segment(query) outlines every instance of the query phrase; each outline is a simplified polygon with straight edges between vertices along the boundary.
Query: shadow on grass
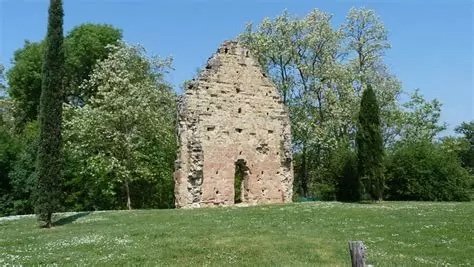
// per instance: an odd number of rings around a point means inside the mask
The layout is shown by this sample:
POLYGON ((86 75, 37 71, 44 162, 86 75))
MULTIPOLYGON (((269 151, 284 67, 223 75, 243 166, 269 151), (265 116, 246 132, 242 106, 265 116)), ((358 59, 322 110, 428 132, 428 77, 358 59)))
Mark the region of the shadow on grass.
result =
POLYGON ((60 226, 72 223, 78 219, 82 217, 84 217, 88 215, 93 212, 80 212, 69 216, 61 218, 53 223, 53 226, 60 226))

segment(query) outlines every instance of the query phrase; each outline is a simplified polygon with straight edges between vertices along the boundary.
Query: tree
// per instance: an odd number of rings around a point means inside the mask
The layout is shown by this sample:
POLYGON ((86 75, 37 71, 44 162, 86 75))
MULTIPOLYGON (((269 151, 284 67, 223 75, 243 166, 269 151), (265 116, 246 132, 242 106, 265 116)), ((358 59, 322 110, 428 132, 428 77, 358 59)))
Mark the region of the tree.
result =
POLYGON ((66 57, 65 61, 66 67, 65 79, 67 98, 69 103, 81 105, 94 94, 94 91, 88 91, 80 87, 84 80, 88 79, 90 74, 98 61, 107 58, 109 50, 105 48, 107 45, 118 44, 122 38, 122 34, 121 30, 106 24, 97 24, 85 23, 74 28, 70 31, 65 39, 65 53, 66 57))
POLYGON ((164 72, 170 67, 171 61, 157 58, 148 59, 141 47, 131 47, 123 44, 119 46, 110 46, 111 52, 108 57, 97 64, 89 78, 81 87, 97 92, 82 106, 68 106, 65 115, 65 152, 76 164, 76 172, 81 178, 76 186, 84 186, 81 191, 91 193, 91 196, 81 196, 84 206, 89 209, 100 209, 107 205, 115 205, 114 195, 124 196, 119 202, 128 209, 145 205, 157 207, 169 207, 173 201, 173 184, 172 175, 176 150, 176 142, 174 133, 176 108, 174 94, 163 78, 164 72), (154 200, 139 204, 141 195, 154 200), (94 202, 101 197, 101 202, 94 202), (108 199, 108 204, 103 200, 108 199))
POLYGON ((9 86, 8 91, 9 96, 14 100, 15 106, 15 110, 14 115, 16 123, 16 128, 22 128, 28 121, 37 120, 41 92, 43 56, 44 52, 44 46, 43 42, 39 43, 29 42, 27 41, 22 49, 15 51, 13 59, 13 67, 7 71, 7 77, 9 86))
MULTIPOLYGON (((383 61, 383 56, 386 50, 390 48, 390 44, 388 40, 388 33, 382 21, 373 10, 362 8, 351 8, 341 29, 344 35, 344 40, 346 45, 345 49, 349 57, 347 68, 352 77, 351 82, 355 94, 353 107, 357 107, 360 102, 360 94, 369 81, 371 83, 376 94, 379 105, 382 128, 384 140, 384 144, 390 144, 394 142, 397 137, 397 131, 393 128, 397 126, 395 118, 399 111, 397 100, 401 92, 401 84, 395 76, 391 74, 388 68, 383 61)), ((357 108, 352 112, 357 114, 357 108)))
POLYGON ((388 43, 387 32, 383 24, 380 19, 373 10, 367 9, 363 9, 351 8, 347 17, 346 22, 343 26, 343 31, 346 37, 348 50, 355 52, 356 56, 352 61, 352 64, 359 81, 359 85, 355 87, 358 92, 361 92, 364 82, 366 82, 368 72, 374 69, 381 59, 386 48, 390 48, 390 44, 388 43))
POLYGON ((294 62, 295 84, 294 93, 289 104, 295 147, 301 150, 300 174, 298 178, 301 182, 302 196, 309 196, 309 188, 313 187, 316 194, 322 198, 331 198, 333 188, 332 184, 326 183, 324 175, 319 175, 324 167, 311 169, 309 165, 324 166, 326 158, 330 157, 328 147, 337 145, 334 137, 338 134, 336 129, 340 129, 341 120, 331 114, 337 114, 340 106, 336 104, 339 90, 334 85, 340 82, 337 77, 341 70, 341 65, 337 60, 340 52, 341 34, 331 28, 331 15, 318 10, 313 10, 303 20, 295 22, 298 27, 293 30, 294 34, 293 52, 296 56, 294 62))
POLYGON ((471 122, 463 122, 462 124, 455 128, 455 132, 463 135, 463 138, 468 145, 468 149, 461 151, 460 155, 462 162, 463 166, 469 170, 472 174, 474 171, 474 121, 469 121, 471 122))
POLYGON ((45 51, 42 72, 42 87, 40 101, 39 122, 40 128, 39 143, 36 168, 38 177, 35 211, 41 221, 45 222, 45 227, 50 228, 52 225, 52 215, 59 207, 59 184, 61 173, 61 129, 62 111, 64 55, 63 46, 63 9, 61 0, 51 0, 49 10, 47 34, 45 44, 45 51))
POLYGON ((417 89, 410 96, 410 100, 407 102, 402 104, 398 125, 399 129, 399 137, 403 140, 427 140, 431 141, 442 131, 446 129, 446 124, 439 122, 441 115, 441 103, 435 99, 431 101, 426 101, 417 89))
POLYGON ((384 150, 379 114, 379 109, 376 96, 370 84, 368 85, 366 90, 363 91, 358 120, 358 126, 356 138, 358 175, 364 186, 364 191, 374 200, 382 200, 384 185, 383 174, 383 158, 384 150))
MULTIPOLYGON (((65 64, 64 77, 65 91, 64 93, 65 101, 79 105, 83 103, 85 99, 93 95, 93 92, 80 91, 79 86, 85 78, 87 79, 92 69, 98 60, 106 58, 108 51, 105 47, 109 44, 117 44, 122 38, 121 30, 109 25, 97 24, 82 24, 72 29, 66 37, 64 41, 65 64)), ((9 87, 8 90, 9 96, 14 100, 15 106, 15 112, 16 126, 20 131, 26 123, 37 119, 39 107, 39 102, 41 91, 43 58, 45 41, 35 42, 26 41, 24 46, 16 51, 13 60, 13 66, 8 70, 7 75, 9 87)))

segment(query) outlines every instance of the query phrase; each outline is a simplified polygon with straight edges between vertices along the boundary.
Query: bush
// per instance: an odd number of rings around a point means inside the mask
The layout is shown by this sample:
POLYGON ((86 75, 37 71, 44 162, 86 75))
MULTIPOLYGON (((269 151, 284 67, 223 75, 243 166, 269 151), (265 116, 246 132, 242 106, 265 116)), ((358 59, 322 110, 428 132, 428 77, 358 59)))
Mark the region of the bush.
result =
POLYGON ((18 143, 16 139, 13 135, 0 121, 0 215, 6 215, 10 213, 12 208, 12 201, 11 190, 12 186, 8 174, 12 169, 18 153, 19 147, 18 143))
POLYGON ((458 158, 454 153, 447 151, 437 144, 434 144, 428 141, 420 141, 415 143, 411 142, 406 142, 399 145, 388 158, 386 166, 387 186, 387 199, 392 200, 411 200, 434 201, 469 201, 468 188, 472 182, 472 176, 462 167, 458 158))
POLYGON ((36 186, 36 180, 37 178, 35 169, 36 155, 38 144, 38 125, 36 121, 34 121, 26 124, 26 125, 23 131, 18 137, 21 148, 18 152, 16 159, 9 174, 12 189, 10 193, 12 197, 13 207, 11 214, 30 214, 34 212, 34 205, 32 195, 36 186))
POLYGON ((355 153, 348 150, 343 157, 340 166, 340 170, 337 176, 337 189, 336 196, 338 201, 351 202, 359 201, 360 200, 362 184, 357 173, 357 159, 355 153))

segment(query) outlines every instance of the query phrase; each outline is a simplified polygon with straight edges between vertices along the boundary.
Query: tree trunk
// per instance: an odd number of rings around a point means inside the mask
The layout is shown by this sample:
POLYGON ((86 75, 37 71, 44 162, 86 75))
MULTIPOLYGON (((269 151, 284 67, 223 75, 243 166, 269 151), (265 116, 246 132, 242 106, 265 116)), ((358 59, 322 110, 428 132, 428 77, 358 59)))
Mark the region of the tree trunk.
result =
POLYGON ((127 209, 130 210, 132 209, 131 206, 130 192, 129 187, 128 180, 125 180, 125 186, 127 201, 127 209))
POLYGON ((46 228, 51 228, 52 226, 52 213, 48 213, 47 216, 45 227, 46 228))

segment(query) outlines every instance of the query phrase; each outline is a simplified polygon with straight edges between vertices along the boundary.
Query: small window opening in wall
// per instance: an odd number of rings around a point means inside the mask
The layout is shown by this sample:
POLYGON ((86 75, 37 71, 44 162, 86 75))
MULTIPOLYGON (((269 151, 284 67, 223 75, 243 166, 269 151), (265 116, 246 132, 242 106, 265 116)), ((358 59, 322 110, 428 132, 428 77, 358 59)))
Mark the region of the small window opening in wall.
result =
POLYGON ((240 156, 242 153, 242 151, 240 151, 239 154, 240 156))
POLYGON ((240 128, 236 128, 235 131, 239 133, 243 132, 242 131, 242 129, 240 128))
POLYGON ((261 171, 261 174, 265 173, 263 172, 265 171, 261 171))
POLYGON ((209 89, 209 86, 204 87, 207 89, 209 89))
POLYGON ((209 111, 210 108, 209 107, 205 110, 209 111))
POLYGON ((216 174, 218 174, 218 170, 216 170, 216 174))
POLYGON ((267 111, 266 115, 268 116, 269 114, 267 111))
POLYGON ((246 51, 245 56, 248 57, 249 57, 249 51, 246 51))
POLYGON ((216 190, 216 194, 219 194, 219 192, 220 191, 216 190))
POLYGON ((215 126, 209 126, 208 128, 207 126, 207 131, 213 131, 215 128, 215 126))
POLYGON ((241 113, 242 109, 240 108, 238 108, 238 113, 241 113))
POLYGON ((265 96, 268 96, 268 93, 266 93, 265 96))
POLYGON ((240 93, 241 89, 240 91, 240 88, 236 88, 236 93, 240 93))
POLYGON ((274 131, 272 130, 268 130, 269 135, 270 134, 273 134, 274 131))
POLYGON ((279 152, 276 152, 276 155, 279 155, 279 152))
POLYGON ((224 49, 224 53, 227 54, 228 52, 228 48, 227 47, 224 49))

